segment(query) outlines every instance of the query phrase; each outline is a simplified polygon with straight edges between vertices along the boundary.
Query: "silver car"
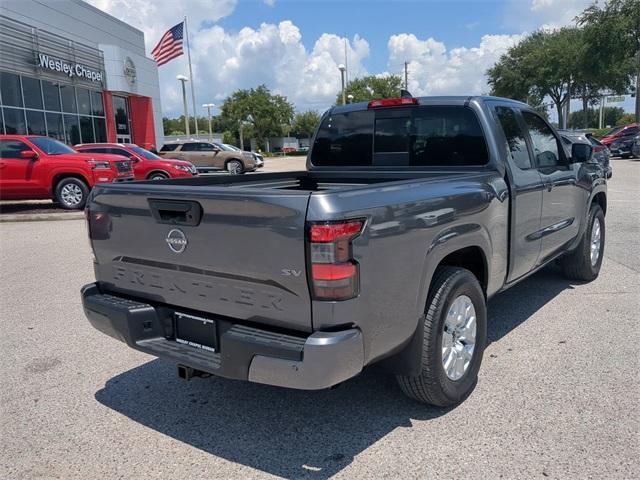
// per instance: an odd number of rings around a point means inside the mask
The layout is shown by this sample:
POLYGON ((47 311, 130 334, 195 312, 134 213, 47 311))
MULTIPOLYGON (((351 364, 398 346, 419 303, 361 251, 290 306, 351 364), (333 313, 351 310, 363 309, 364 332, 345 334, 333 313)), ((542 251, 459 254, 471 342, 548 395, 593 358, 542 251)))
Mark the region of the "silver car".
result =
POLYGON ((579 131, 565 130, 559 130, 558 132, 562 139, 563 145, 569 157, 571 154, 571 148, 574 143, 590 144, 593 148, 593 157, 605 171, 607 178, 612 178, 612 168, 610 164, 610 158, 611 154, 607 146, 603 144, 596 139, 589 133, 579 131))

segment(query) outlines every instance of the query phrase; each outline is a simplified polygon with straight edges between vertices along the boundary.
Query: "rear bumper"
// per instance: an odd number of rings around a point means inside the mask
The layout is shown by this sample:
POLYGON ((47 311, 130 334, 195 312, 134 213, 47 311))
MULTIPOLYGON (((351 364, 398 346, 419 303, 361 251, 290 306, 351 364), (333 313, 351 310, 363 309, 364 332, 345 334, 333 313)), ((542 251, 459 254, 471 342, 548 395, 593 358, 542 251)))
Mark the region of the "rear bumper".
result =
POLYGON ((96 283, 84 286, 81 291, 84 312, 91 324, 98 330, 125 343, 131 348, 199 370, 223 377, 298 389, 313 390, 328 388, 356 375, 362 370, 364 361, 363 336, 357 328, 334 332, 317 332, 307 337, 295 336, 234 323, 225 318, 206 317, 217 321, 218 351, 213 352, 176 342, 174 332, 174 309, 164 305, 153 305, 101 292, 96 283))

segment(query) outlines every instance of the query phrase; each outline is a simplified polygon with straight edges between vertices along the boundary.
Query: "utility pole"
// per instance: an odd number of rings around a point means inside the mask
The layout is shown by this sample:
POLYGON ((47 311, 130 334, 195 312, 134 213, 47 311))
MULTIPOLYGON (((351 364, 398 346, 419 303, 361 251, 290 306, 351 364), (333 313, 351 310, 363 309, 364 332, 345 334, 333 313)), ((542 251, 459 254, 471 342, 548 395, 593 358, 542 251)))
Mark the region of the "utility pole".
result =
POLYGON ((405 90, 409 91, 408 90, 408 63, 406 60, 404 63, 404 78, 405 90))
POLYGON ((214 103, 210 103, 206 104, 203 104, 203 107, 207 109, 208 118, 209 136, 209 140, 211 141, 213 140, 212 133, 211 112, 211 108, 212 108, 216 107, 214 103))
POLYGON ((345 65, 341 64, 337 66, 341 73, 341 82, 342 88, 341 86, 342 94, 342 104, 345 105, 346 103, 345 79, 345 75, 346 69, 345 65))

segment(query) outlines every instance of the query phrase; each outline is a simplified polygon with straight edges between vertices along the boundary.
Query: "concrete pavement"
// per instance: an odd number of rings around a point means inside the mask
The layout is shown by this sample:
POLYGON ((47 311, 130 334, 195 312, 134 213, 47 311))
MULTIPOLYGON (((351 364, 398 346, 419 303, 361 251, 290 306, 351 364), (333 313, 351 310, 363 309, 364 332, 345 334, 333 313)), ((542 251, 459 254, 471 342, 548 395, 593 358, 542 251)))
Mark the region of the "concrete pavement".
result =
POLYGON ((176 378, 174 365, 134 351, 92 329, 84 317, 79 300, 79 288, 94 279, 83 221, 0 224, 0 353, 0 439, 0 479, 53 478, 329 478, 639 478, 640 404, 639 368, 640 248, 640 161, 616 160, 610 188, 605 258, 600 278, 589 284, 571 283, 550 267, 492 300, 489 306, 489 338, 478 386, 466 402, 448 411, 417 404, 403 397, 393 379, 372 368, 334 391, 304 392, 215 378, 181 381, 176 378))

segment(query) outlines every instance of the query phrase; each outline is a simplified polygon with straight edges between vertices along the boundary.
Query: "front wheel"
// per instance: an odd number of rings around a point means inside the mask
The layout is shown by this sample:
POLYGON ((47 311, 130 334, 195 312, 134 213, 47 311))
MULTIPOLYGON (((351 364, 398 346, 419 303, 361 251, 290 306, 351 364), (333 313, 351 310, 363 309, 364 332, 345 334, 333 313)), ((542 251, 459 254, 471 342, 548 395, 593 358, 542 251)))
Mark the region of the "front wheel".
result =
POLYGON ((417 401, 443 407, 454 405, 465 399, 471 392, 475 386, 486 342, 486 304, 484 294, 477 278, 467 269, 446 266, 437 270, 429 293, 423 331, 422 362, 421 373, 416 376, 396 376, 400 387, 406 395, 417 401))
POLYGON ((229 160, 231 161, 227 162, 226 168, 229 173, 235 175, 243 173, 243 164, 238 160, 229 160))
POLYGON ((59 181, 55 189, 55 200, 65 209, 82 209, 85 205, 89 191, 88 186, 80 179, 73 177, 68 177, 59 181))
POLYGON ((158 173, 154 173, 149 176, 148 179, 153 181, 164 180, 170 177, 167 175, 163 173, 157 172, 158 173))
POLYGON ((564 273, 568 278, 576 280, 587 281, 593 280, 598 276, 602 264, 605 242, 605 220, 603 211, 600 205, 593 203, 590 209, 587 227, 577 248, 572 252, 562 258, 560 264, 564 273))

